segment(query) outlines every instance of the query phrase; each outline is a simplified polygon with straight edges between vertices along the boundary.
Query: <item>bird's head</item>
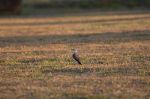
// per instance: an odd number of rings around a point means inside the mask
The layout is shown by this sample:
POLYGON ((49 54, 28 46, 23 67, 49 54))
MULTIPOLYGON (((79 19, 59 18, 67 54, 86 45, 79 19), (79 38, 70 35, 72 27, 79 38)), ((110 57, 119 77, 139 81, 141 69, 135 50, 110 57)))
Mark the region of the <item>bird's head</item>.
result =
POLYGON ((76 48, 75 50, 73 47, 72 51, 73 53, 77 53, 78 52, 76 48))

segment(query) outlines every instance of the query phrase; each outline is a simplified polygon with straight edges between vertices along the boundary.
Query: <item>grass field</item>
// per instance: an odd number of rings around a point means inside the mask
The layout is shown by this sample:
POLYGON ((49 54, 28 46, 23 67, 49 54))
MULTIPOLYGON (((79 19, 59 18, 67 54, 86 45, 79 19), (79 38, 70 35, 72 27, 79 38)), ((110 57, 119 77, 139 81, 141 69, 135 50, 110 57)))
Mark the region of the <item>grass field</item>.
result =
MULTIPOLYGON (((38 16, 26 15, 7 17, 1 17, 0 20, 0 94, 0 99, 150 99, 150 13, 141 11, 119 11, 115 12, 85 11, 85 13, 76 11, 75 13, 68 13, 56 15, 43 15, 38 16), (83 65, 79 65, 73 62, 71 55, 71 51, 72 47, 78 49, 83 65)), ((38 11, 32 12, 37 14, 38 11)))

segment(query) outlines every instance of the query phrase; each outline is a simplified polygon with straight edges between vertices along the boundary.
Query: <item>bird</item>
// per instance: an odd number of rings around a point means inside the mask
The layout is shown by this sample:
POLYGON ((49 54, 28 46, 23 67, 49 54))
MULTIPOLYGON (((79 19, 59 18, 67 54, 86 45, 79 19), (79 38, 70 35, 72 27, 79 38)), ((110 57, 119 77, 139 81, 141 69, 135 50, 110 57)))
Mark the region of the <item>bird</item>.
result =
POLYGON ((78 64, 82 65, 82 64, 77 53, 78 53, 77 49, 72 49, 72 57, 78 64))

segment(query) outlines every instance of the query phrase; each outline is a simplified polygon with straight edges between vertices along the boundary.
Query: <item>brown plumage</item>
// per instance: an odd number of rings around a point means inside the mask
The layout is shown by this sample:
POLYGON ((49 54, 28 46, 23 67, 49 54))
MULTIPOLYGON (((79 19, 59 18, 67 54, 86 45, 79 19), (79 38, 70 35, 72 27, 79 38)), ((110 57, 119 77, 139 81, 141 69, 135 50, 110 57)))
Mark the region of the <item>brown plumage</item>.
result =
POLYGON ((77 54, 77 50, 75 49, 73 49, 73 53, 72 56, 75 61, 77 61, 78 64, 82 65, 81 61, 80 60, 78 55, 77 54))

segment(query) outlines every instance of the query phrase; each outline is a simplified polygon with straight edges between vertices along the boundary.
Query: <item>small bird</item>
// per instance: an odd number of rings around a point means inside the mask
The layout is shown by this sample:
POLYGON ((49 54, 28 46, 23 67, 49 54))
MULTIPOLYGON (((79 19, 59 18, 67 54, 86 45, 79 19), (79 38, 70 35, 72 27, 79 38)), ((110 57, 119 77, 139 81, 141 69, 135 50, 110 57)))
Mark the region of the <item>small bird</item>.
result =
POLYGON ((78 52, 77 49, 72 49, 73 53, 72 54, 72 58, 76 61, 77 61, 78 64, 82 65, 80 61, 79 57, 77 53, 78 52))

